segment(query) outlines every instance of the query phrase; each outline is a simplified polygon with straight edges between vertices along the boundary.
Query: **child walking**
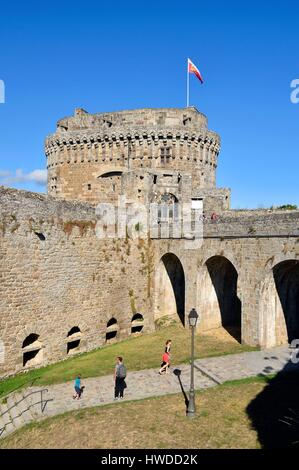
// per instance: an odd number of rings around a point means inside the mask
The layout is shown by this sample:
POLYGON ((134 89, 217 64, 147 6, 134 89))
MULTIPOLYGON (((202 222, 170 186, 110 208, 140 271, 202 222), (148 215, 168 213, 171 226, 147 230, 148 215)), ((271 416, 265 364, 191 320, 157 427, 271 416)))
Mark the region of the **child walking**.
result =
POLYGON ((73 399, 80 399, 82 393, 81 382, 81 374, 78 374, 75 380, 74 386, 75 392, 73 396, 73 399))
POLYGON ((164 355, 163 353, 161 367, 159 371, 159 374, 162 375, 162 373, 168 373, 168 369, 170 366, 170 357, 171 343, 171 339, 168 339, 165 344, 164 355))
POLYGON ((162 361, 160 371, 159 369, 159 374, 162 375, 162 373, 168 373, 168 369, 170 366, 170 353, 168 352, 164 352, 162 357, 162 361))

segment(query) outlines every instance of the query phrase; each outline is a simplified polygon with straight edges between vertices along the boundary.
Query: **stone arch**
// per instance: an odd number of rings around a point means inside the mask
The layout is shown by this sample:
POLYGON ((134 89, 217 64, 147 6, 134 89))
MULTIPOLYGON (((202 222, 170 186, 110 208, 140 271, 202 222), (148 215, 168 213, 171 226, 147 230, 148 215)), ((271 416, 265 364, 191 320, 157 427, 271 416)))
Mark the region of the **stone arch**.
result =
POLYGON ((23 340, 22 345, 23 367, 27 368, 36 366, 42 364, 43 360, 43 345, 39 339, 39 335, 35 333, 31 333, 23 340))
POLYGON ((262 347, 272 347, 281 344, 290 343, 295 339, 299 339, 299 260, 289 259, 283 260, 275 264, 264 280, 261 287, 260 316, 260 342, 262 347))
POLYGON ((288 260, 280 263, 273 268, 273 275, 277 291, 281 304, 285 319, 288 338, 288 342, 291 343, 293 339, 299 339, 299 260, 288 260))
POLYGON ((144 325, 144 319, 143 315, 139 313, 135 313, 132 318, 131 321, 131 332, 132 334, 136 333, 140 333, 143 329, 144 325))
POLYGON ((203 329, 210 329, 222 326, 237 340, 241 343, 241 301, 238 295, 238 272, 234 265, 229 259, 222 255, 217 255, 209 257, 199 272, 198 283, 198 308, 201 314, 203 329))
POLYGON ((103 173, 99 176, 97 177, 100 179, 111 178, 116 177, 120 177, 122 175, 123 171, 118 170, 115 170, 111 171, 107 171, 103 173))
POLYGON ((79 327, 80 326, 74 326, 68 331, 67 336, 67 354, 72 354, 78 352, 80 349, 81 340, 82 336, 82 333, 79 327))
POLYGON ((111 317, 107 322, 106 327, 106 342, 110 342, 112 340, 116 339, 117 335, 118 335, 119 327, 117 319, 115 317, 111 317))
POLYGON ((179 258, 174 253, 166 253, 161 257, 156 271, 155 282, 155 321, 164 317, 179 318, 183 325, 185 325, 185 276, 182 264, 179 258))
POLYGON ((117 201, 118 195, 121 194, 121 184, 122 176, 124 169, 111 168, 108 169, 97 177, 98 184, 97 191, 101 197, 101 200, 105 201, 106 199, 112 202, 117 201))
POLYGON ((81 333, 81 331, 79 327, 77 326, 75 326, 71 328, 68 332, 67 337, 71 337, 75 334, 77 333, 81 333))
POLYGON ((35 333, 31 333, 23 340, 22 347, 23 348, 25 348, 37 341, 39 337, 39 335, 35 333))
POLYGON ((165 192, 160 192, 152 196, 152 201, 150 202, 155 202, 160 204, 164 203, 165 204, 174 204, 179 202, 177 196, 173 193, 167 192, 169 191, 163 191, 165 192))
POLYGON ((120 193, 121 185, 121 177, 123 173, 123 171, 115 170, 111 171, 107 171, 98 176, 98 179, 100 183, 101 187, 108 191, 117 192, 118 194, 120 193))
POLYGON ((106 165, 103 167, 103 171, 98 174, 98 178, 100 178, 110 173, 117 173, 121 174, 126 171, 126 168, 122 166, 108 165, 110 164, 106 165))

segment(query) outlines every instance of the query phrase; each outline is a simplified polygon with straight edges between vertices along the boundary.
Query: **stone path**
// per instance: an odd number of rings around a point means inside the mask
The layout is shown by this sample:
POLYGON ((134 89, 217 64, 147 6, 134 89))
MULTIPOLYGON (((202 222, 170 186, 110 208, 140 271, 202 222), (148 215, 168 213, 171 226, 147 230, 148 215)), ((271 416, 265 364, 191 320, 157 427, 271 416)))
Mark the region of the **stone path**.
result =
MULTIPOLYGON (((248 352, 238 354, 195 360, 195 389, 202 389, 215 386, 226 381, 240 379, 261 374, 271 374, 284 369, 299 369, 299 364, 295 364, 290 361, 290 350, 288 345, 267 350, 248 352)), ((45 417, 57 415, 73 410, 113 403, 114 380, 112 376, 82 379, 82 383, 86 386, 81 400, 72 400, 73 382, 48 386, 48 392, 44 392, 44 397, 52 400, 47 403, 45 410, 41 414, 41 404, 33 405, 37 401, 38 393, 31 395, 16 407, 20 412, 13 410, 5 415, 11 415, 11 419, 1 437, 3 437, 28 422, 45 417)), ((125 391, 125 397, 123 401, 143 399, 148 397, 159 396, 181 392, 181 385, 188 394, 190 383, 190 365, 184 364, 176 367, 172 367, 167 375, 160 376, 157 369, 128 372, 126 380, 128 387, 125 391), (180 370, 179 377, 173 371, 180 370)), ((8 404, 0 406, 0 414, 15 402, 30 393, 41 389, 43 387, 31 387, 9 397, 8 404)), ((0 428, 5 422, 0 417, 0 428)))

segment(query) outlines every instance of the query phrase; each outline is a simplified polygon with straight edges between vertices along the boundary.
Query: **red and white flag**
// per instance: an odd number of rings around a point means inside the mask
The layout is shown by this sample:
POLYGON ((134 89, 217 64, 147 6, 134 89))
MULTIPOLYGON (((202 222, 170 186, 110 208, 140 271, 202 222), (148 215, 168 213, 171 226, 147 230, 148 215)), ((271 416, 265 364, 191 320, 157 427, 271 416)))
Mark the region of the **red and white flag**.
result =
POLYGON ((194 65, 192 61, 188 58, 188 73, 194 73, 198 79, 199 79, 201 83, 203 83, 203 79, 201 74, 197 67, 194 65))

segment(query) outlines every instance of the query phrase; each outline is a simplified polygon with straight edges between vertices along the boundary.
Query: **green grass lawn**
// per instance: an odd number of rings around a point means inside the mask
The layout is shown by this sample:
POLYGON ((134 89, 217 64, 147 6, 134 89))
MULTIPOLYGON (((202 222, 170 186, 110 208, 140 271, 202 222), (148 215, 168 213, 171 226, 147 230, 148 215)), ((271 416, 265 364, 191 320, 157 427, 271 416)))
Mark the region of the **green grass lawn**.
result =
MULTIPOLYGON (((90 352, 77 355, 63 361, 38 369, 32 370, 25 374, 20 374, 0 382, 0 397, 19 387, 30 385, 30 381, 34 380, 34 385, 45 385, 66 382, 74 379, 76 374, 81 373, 83 378, 112 374, 114 369, 115 357, 119 355, 123 356, 126 365, 129 370, 138 370, 159 367, 164 346, 167 339, 172 339, 172 364, 178 364, 188 362, 190 355, 190 332, 179 323, 159 329, 153 333, 132 337, 117 343, 107 345, 90 352)), ((241 345, 223 329, 219 328, 211 331, 206 334, 197 334, 196 339, 196 357, 200 358, 241 352, 256 349, 245 345, 241 345)))
POLYGON ((131 402, 120 402, 108 405, 70 412, 26 426, 0 442, 0 448, 144 448, 183 448, 259 448, 260 444, 257 431, 253 427, 246 408, 265 387, 265 379, 259 379, 252 378, 244 382, 227 384, 196 392, 197 416, 191 420, 187 418, 184 397, 180 394, 158 397, 131 402))

